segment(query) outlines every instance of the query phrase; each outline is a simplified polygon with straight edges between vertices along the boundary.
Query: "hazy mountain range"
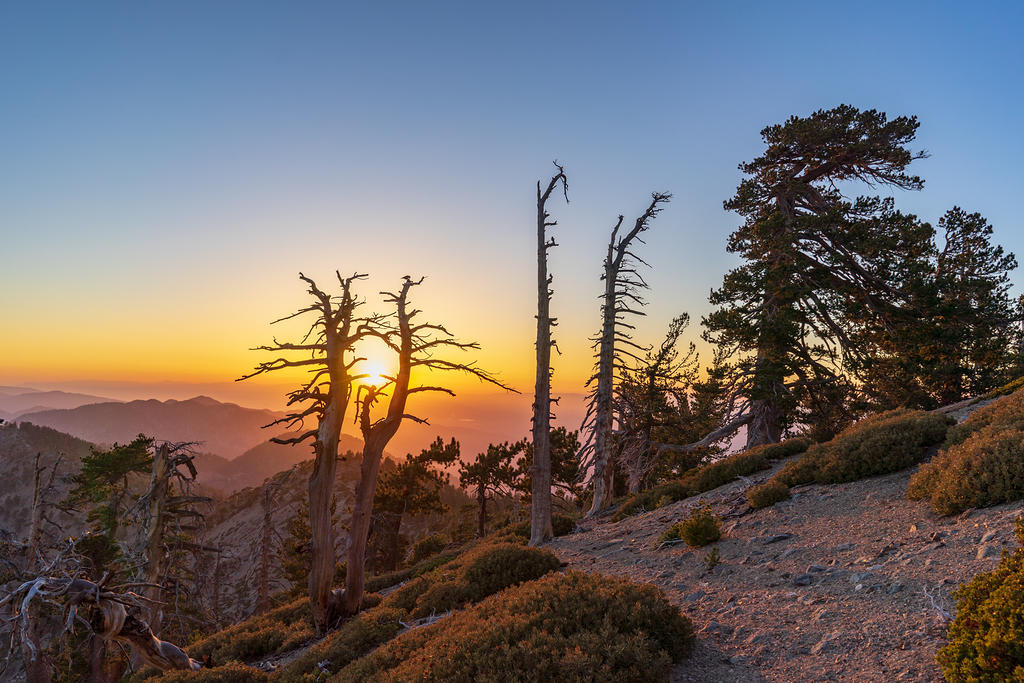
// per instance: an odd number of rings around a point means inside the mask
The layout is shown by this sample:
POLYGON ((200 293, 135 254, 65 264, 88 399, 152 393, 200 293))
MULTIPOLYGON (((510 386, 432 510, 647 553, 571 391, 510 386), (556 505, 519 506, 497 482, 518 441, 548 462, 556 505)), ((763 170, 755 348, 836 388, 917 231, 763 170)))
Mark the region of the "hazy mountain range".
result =
POLYGON ((27 413, 51 409, 73 409, 84 405, 105 402, 117 402, 116 400, 87 394, 58 391, 41 391, 24 387, 16 387, 0 386, 0 419, 10 420, 27 413))
POLYGON ((196 442, 196 450, 215 454, 228 459, 234 459, 282 430, 264 430, 264 426, 275 420, 280 414, 267 410, 246 408, 230 403, 222 403, 212 398, 201 396, 183 401, 172 400, 162 401, 153 399, 124 402, 95 403, 68 409, 55 409, 24 413, 18 416, 18 420, 49 427, 100 445, 128 442, 140 434, 175 442, 196 442))

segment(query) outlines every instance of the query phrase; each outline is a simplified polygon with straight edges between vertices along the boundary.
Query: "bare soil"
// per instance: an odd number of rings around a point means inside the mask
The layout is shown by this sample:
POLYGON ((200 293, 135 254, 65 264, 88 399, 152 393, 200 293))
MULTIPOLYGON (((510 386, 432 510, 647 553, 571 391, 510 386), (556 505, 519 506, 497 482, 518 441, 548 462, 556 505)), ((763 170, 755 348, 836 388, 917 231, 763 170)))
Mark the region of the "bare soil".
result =
POLYGON ((548 546, 573 568, 655 584, 692 620, 698 633, 698 648, 673 672, 672 681, 942 681, 934 656, 944 643, 948 614, 955 611, 954 589, 980 572, 993 570, 1003 549, 1014 548, 1013 521, 1024 513, 1024 504, 1018 503, 969 512, 957 517, 937 517, 926 503, 906 500, 906 486, 912 470, 848 484, 796 487, 791 500, 755 512, 746 505, 744 489, 769 477, 772 472, 617 522, 590 521, 576 533, 556 539, 548 546), (691 508, 706 499, 723 519, 723 539, 699 550, 680 545, 658 548, 657 538, 673 523, 685 517, 691 508), (714 547, 719 553, 719 564, 709 571, 706 560, 714 547))

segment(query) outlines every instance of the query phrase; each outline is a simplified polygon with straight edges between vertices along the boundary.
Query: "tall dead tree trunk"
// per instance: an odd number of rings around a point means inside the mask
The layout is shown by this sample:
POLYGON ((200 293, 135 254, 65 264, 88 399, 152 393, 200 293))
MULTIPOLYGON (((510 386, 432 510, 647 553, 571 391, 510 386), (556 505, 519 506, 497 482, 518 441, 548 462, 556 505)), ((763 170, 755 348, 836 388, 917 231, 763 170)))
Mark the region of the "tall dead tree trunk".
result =
POLYGON ((260 563, 259 568, 258 591, 256 614, 262 614, 269 610, 270 602, 270 570, 271 548, 273 538, 272 529, 272 507, 273 493, 270 483, 264 487, 263 506, 263 516, 261 530, 260 563))
POLYGON ((434 355, 438 349, 453 348, 461 350, 478 349, 479 344, 459 342, 441 325, 427 323, 413 324, 412 320, 420 311, 409 308, 409 290, 423 282, 406 277, 398 293, 384 293, 396 309, 393 327, 379 336, 398 357, 398 372, 382 386, 360 386, 357 399, 359 423, 364 442, 360 479, 356 488, 350 528, 345 591, 341 596, 343 613, 350 615, 359 612, 364 592, 366 553, 375 491, 384 450, 405 419, 426 423, 424 419, 408 414, 406 408, 408 398, 415 393, 437 391, 454 395, 450 389, 436 386, 409 387, 413 369, 466 372, 502 388, 508 389, 487 373, 469 364, 461 364, 439 358, 434 355), (389 389, 391 393, 385 416, 374 421, 371 415, 374 405, 389 389))
POLYGON ((558 172, 552 176, 544 190, 537 181, 537 317, 535 393, 532 420, 533 461, 531 466, 532 486, 530 546, 549 541, 553 536, 551 487, 552 483, 550 431, 551 413, 551 350, 558 347, 552 337, 552 328, 558 322, 550 316, 550 304, 553 292, 551 286, 553 279, 548 270, 547 254, 550 249, 557 245, 554 239, 547 236, 547 228, 557 225, 557 221, 549 221, 550 216, 545 204, 560 183, 567 203, 567 179, 562 166, 555 162, 558 172))
POLYGON ((356 319, 355 311, 361 303, 352 291, 353 283, 367 276, 358 274, 345 278, 336 272, 342 295, 335 299, 320 289, 313 280, 300 273, 300 277, 307 285, 315 302, 278 322, 313 312, 315 319, 305 337, 298 343, 275 343, 256 349, 285 354, 308 352, 310 357, 296 359, 281 357, 258 365, 254 371, 239 380, 282 369, 299 367, 309 369, 312 376, 304 385, 289 394, 288 406, 298 406, 286 416, 266 426, 285 425, 291 428, 303 426, 306 417, 317 418, 317 427, 291 438, 271 440, 293 445, 313 438, 314 464, 308 485, 311 540, 311 564, 309 584, 310 605, 315 628, 320 635, 336 620, 339 605, 331 600, 336 558, 331 512, 340 435, 352 389, 352 370, 357 360, 351 358, 355 343, 371 332, 378 321, 376 317, 356 319))
POLYGON ((614 403, 616 371, 621 367, 620 357, 628 356, 639 360, 635 354, 623 347, 644 350, 633 341, 629 331, 635 328, 623 320, 626 315, 643 315, 641 307, 645 304, 638 291, 647 288, 647 284, 637 270, 638 266, 647 263, 630 250, 636 242, 643 243, 642 235, 672 196, 666 193, 653 193, 651 202, 629 232, 619 237, 624 216, 620 215, 612 230, 603 267, 602 326, 595 340, 597 362, 594 375, 588 381, 594 386, 583 429, 587 433, 582 450, 586 463, 592 466, 593 500, 588 516, 598 513, 610 504, 614 491, 614 403))
MULTIPOLYGON (((29 564, 34 564, 37 552, 41 555, 44 543, 43 525, 48 519, 46 512, 49 506, 48 495, 52 490, 54 479, 63 455, 59 455, 50 468, 39 465, 43 454, 37 453, 34 463, 33 497, 31 521, 28 540, 29 564), (43 477, 48 469, 49 477, 43 477)), ((48 683, 52 678, 52 668, 43 653, 41 626, 39 622, 39 609, 37 605, 30 605, 30 619, 24 634, 25 642, 22 647, 27 679, 31 683, 48 683)))
POLYGON ((155 635, 159 635, 162 623, 162 598, 159 587, 166 574, 166 555, 164 545, 164 539, 166 520, 166 504, 170 480, 170 468, 169 445, 163 444, 157 448, 154 458, 151 484, 149 492, 149 526, 146 537, 146 574, 145 581, 151 585, 145 589, 150 600, 148 611, 149 626, 155 635))

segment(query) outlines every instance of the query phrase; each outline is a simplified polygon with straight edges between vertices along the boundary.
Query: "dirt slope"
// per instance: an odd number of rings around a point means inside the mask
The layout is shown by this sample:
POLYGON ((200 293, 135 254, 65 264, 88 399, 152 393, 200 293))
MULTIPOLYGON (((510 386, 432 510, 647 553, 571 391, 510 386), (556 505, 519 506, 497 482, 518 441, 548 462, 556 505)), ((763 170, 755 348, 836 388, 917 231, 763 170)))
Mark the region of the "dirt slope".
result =
MULTIPOLYGON (((693 620, 700 637, 695 656, 677 668, 673 681, 941 681, 934 655, 944 642, 945 622, 939 610, 954 611, 953 589, 960 583, 996 566, 1001 549, 1014 547, 1013 521, 1024 512, 1022 503, 969 512, 957 518, 938 518, 925 503, 907 501, 905 494, 910 471, 842 485, 797 487, 793 499, 764 510, 750 511, 742 494, 748 484, 739 481, 703 495, 614 523, 591 522, 584 531, 557 539, 548 546, 574 568, 656 584, 693 620), (724 519, 725 536, 717 544, 721 563, 709 572, 705 560, 711 547, 693 550, 680 545, 656 550, 655 541, 668 526, 682 518, 700 500, 707 500, 724 519)), ((767 479, 769 471, 750 482, 767 479)))

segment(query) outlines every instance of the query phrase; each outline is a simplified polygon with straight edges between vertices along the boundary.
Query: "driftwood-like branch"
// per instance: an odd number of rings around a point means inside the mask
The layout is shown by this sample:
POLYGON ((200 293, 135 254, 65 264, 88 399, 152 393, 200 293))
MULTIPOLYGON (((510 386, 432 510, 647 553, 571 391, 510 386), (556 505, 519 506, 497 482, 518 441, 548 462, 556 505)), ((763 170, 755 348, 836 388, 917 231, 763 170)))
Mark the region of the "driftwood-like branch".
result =
POLYGON ((70 631, 80 616, 79 612, 84 608, 89 608, 89 617, 85 622, 91 630, 107 641, 111 640, 129 645, 149 665, 162 670, 198 670, 203 667, 200 662, 189 657, 185 651, 176 645, 156 637, 143 617, 150 601, 144 597, 130 592, 121 593, 105 589, 102 585, 85 579, 42 576, 23 583, 0 601, 0 609, 10 603, 13 607, 15 620, 21 621, 21 633, 27 634, 30 628, 33 602, 41 602, 62 605, 66 611, 63 630, 70 631))

